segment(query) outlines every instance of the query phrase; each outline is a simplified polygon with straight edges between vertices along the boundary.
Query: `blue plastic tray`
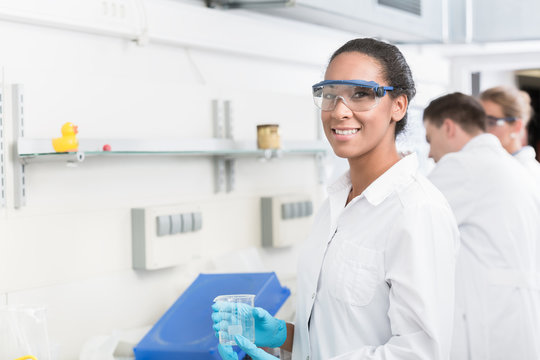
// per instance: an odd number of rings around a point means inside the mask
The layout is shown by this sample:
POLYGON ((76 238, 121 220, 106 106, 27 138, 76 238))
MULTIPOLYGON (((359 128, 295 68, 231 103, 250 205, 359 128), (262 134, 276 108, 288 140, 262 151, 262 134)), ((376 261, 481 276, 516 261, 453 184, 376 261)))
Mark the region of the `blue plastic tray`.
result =
MULTIPOLYGON (((215 297, 224 294, 255 294, 255 306, 265 308, 270 314, 275 315, 279 309, 290 295, 290 289, 282 287, 275 273, 268 273, 200 274, 194 281, 135 347, 134 351, 136 360, 196 360, 221 359, 217 349, 218 341, 214 334, 211 317, 211 306, 215 297)), ((245 354, 240 351, 238 359, 242 359, 245 354)))

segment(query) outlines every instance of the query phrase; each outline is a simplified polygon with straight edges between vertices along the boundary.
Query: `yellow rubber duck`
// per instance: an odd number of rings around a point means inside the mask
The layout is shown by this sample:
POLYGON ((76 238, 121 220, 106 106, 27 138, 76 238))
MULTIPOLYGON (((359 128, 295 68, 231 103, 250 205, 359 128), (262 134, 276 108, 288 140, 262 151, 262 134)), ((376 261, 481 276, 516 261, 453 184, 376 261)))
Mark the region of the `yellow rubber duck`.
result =
POLYGON ((78 150, 78 141, 76 135, 78 132, 78 127, 71 123, 72 122, 67 122, 62 126, 61 130, 62 136, 58 138, 53 138, 52 143, 53 147, 56 152, 70 152, 78 150))

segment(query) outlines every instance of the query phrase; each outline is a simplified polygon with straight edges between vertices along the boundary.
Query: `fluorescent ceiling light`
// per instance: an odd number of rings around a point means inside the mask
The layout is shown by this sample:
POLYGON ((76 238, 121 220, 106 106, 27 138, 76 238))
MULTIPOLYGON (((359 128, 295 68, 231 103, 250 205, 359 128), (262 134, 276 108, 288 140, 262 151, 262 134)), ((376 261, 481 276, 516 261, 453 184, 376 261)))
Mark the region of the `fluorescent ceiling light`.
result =
POLYGON ((268 7, 285 6, 289 6, 294 5, 295 0, 205 0, 207 7, 218 7, 230 9, 237 8, 255 8, 268 7))

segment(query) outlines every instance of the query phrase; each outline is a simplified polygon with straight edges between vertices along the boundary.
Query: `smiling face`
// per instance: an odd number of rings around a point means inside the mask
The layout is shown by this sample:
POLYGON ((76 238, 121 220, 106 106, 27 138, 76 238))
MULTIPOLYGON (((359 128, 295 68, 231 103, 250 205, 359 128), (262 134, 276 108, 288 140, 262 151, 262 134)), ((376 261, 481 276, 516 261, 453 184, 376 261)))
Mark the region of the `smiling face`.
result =
MULTIPOLYGON (((321 111, 321 117, 325 134, 328 140, 337 156, 349 159, 364 157, 373 154, 388 154, 388 150, 395 151, 395 125, 405 114, 407 102, 405 95, 392 99, 387 93, 380 101, 378 105, 370 110, 359 112, 352 111, 339 99, 333 111, 321 111)), ((370 56, 356 52, 344 52, 334 58, 328 67, 325 76, 325 80, 357 80, 374 81, 383 86, 390 86, 383 77, 382 68, 379 62, 370 56)))

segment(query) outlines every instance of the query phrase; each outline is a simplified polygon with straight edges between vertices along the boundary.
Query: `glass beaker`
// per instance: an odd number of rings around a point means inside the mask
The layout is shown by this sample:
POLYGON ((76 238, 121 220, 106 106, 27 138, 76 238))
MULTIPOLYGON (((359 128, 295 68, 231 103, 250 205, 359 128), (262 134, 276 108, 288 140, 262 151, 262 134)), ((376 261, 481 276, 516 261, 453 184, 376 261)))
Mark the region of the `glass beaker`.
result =
POLYGON ((255 333, 253 311, 255 295, 249 294, 235 294, 231 295, 222 295, 218 296, 214 299, 214 303, 220 301, 231 303, 224 312, 230 313, 230 317, 226 320, 228 324, 227 329, 219 331, 219 342, 224 345, 236 345, 234 338, 235 335, 241 335, 246 338, 251 342, 255 342, 255 333))
POLYGON ((46 321, 46 309, 40 306, 14 305, 16 306, 6 306, 0 307, 0 359, 16 360, 25 359, 29 359, 50 360, 51 358, 47 328, 46 321))

